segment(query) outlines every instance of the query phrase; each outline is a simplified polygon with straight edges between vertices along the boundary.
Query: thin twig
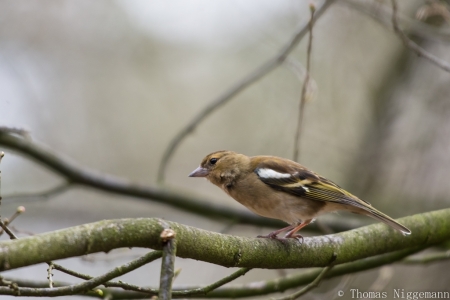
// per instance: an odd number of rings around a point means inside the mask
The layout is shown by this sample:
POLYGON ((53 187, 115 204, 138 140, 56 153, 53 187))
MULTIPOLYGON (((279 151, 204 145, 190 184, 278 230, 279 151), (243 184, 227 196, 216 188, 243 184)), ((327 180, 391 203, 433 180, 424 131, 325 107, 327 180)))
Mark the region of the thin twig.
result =
MULTIPOLYGON (((4 156, 5 155, 3 151, 0 151, 0 207, 1 205, 2 200, 1 185, 1 162, 4 156)), ((1 219, 1 213, 0 215, 0 221, 1 219)))
MULTIPOLYGON (((407 34, 412 34, 427 40, 437 42, 446 42, 450 41, 450 28, 445 26, 439 27, 433 26, 417 20, 398 12, 397 15, 397 20, 402 29, 403 32, 407 34)), ((345 0, 343 1, 339 1, 338 4, 347 6, 372 18, 390 30, 393 30, 392 25, 392 7, 381 3, 381 1, 373 1, 349 0, 345 0)))
MULTIPOLYGON (((22 296, 59 296, 79 294, 79 293, 83 294, 104 283, 109 281, 109 280, 130 272, 148 263, 161 257, 161 251, 152 251, 145 255, 124 265, 117 267, 101 276, 95 277, 83 283, 60 287, 48 288, 29 288, 19 287, 18 290, 22 296)), ((5 295, 10 295, 14 293, 9 290, 6 290, 2 287, 0 287, 0 294, 5 295)))
POLYGON ((54 267, 53 263, 49 263, 48 265, 47 274, 47 278, 49 282, 49 287, 52 288, 53 288, 53 275, 52 270, 53 272, 54 267))
POLYGON ((163 247, 163 252, 161 266, 160 283, 159 288, 158 299, 164 300, 168 300, 172 299, 172 285, 174 274, 174 267, 176 255, 176 247, 175 232, 171 229, 166 229, 160 234, 164 244, 163 247))
MULTIPOLYGON (((3 151, 0 151, 0 207, 1 205, 2 200, 1 185, 1 163, 2 159, 4 156, 5 155, 3 151)), ((0 222, 1 220, 1 213, 0 215, 0 222)))
MULTIPOLYGON (((165 178, 165 171, 170 159, 180 144, 204 119, 218 108, 226 103, 238 94, 267 74, 278 66, 282 64, 286 58, 301 40, 308 31, 308 23, 306 24, 302 24, 290 41, 271 59, 243 78, 210 103, 197 115, 190 121, 188 125, 181 130, 171 141, 165 151, 158 170, 158 181, 163 182, 165 178)), ((315 15, 314 22, 319 18, 334 1, 335 0, 325 0, 322 5, 318 7, 317 12, 315 15)))
POLYGON ((397 19, 397 14, 398 8, 396 0, 391 0, 392 6, 392 22, 395 33, 400 37, 402 41, 405 46, 413 51, 418 55, 423 57, 446 72, 450 72, 450 64, 434 55, 428 52, 417 44, 408 38, 399 27, 397 19))
POLYGON ((4 231, 5 232, 7 233, 11 240, 12 239, 17 239, 17 236, 7 227, 9 226, 6 226, 4 222, 0 219, 0 226, 4 231))
POLYGON ((66 268, 61 265, 51 262, 52 266, 53 264, 53 269, 57 270, 64 273, 72 276, 78 278, 86 280, 89 280, 95 277, 91 276, 74 271, 66 268))
POLYGON ((225 277, 214 283, 209 285, 202 288, 188 289, 184 291, 174 291, 173 294, 175 296, 186 296, 201 295, 205 295, 214 290, 244 275, 249 271, 252 270, 249 268, 242 268, 237 271, 225 277))
MULTIPOLYGON (((210 292, 206 295, 198 294, 192 294, 197 298, 226 298, 253 297, 280 292, 310 283, 318 277, 322 271, 315 269, 308 271, 290 275, 280 278, 257 282, 253 282, 241 285, 226 287, 221 287, 210 292)), ((332 278, 372 269, 401 260, 407 256, 422 250, 424 247, 418 247, 390 253, 335 266, 329 273, 324 275, 325 278, 332 278)), ((114 296, 114 299, 134 299, 147 298, 151 295, 155 295, 158 291, 154 289, 141 287, 136 287, 136 289, 130 292, 104 289, 104 293, 109 293, 114 296)), ((47 287, 48 283, 44 281, 34 281, 12 278, 8 278, 9 282, 14 282, 19 285, 24 293, 28 287, 34 287, 34 294, 27 295, 39 295, 39 288, 43 288, 47 287)), ((186 289, 195 290, 201 289, 198 287, 184 287, 182 288, 174 288, 173 295, 174 298, 188 298, 185 295, 176 293, 180 292, 184 293, 186 289)), ((68 283, 55 282, 53 286, 68 286, 68 283)), ((6 293, 0 286, 0 294, 12 294, 12 292, 6 293)), ((324 297, 325 300, 330 297, 324 297)))
POLYGON ((298 119, 295 137, 294 142, 294 151, 293 160, 298 162, 299 158, 300 138, 302 130, 303 119, 304 115, 304 109, 306 101, 306 94, 307 88, 309 84, 310 74, 310 67, 312 44, 314 19, 315 7, 313 4, 310 4, 310 14, 311 12, 309 23, 308 22, 309 36, 307 50, 307 59, 306 72, 301 92, 298 119))
POLYGON ((329 266, 325 267, 313 281, 299 291, 290 295, 286 297, 278 298, 278 300, 293 300, 297 299, 308 292, 317 287, 320 283, 334 266, 334 263, 337 257, 337 253, 333 253, 329 266))
MULTIPOLYGON (((1 215, 0 218, 0 226, 4 232, 5 232, 9 235, 10 239, 17 239, 17 237, 7 226, 7 221, 4 222, 1 218, 1 215)), ((1 199, 2 201, 1 192, 1 168, 0 171, 0 206, 1 204, 1 199)), ((0 153, 0 164, 1 162, 1 161, 4 156, 4 152, 2 150, 0 153)), ((2 130, 7 127, 0 127, 0 130, 2 130)))
MULTIPOLYGON (((25 212, 25 207, 21 206, 19 206, 16 210, 14 214, 9 218, 5 218, 3 221, 5 225, 6 226, 10 225, 18 216, 25 212)), ((1 236, 4 232, 4 230, 2 229, 0 229, 0 234, 1 236)))
MULTIPOLYGON (((109 281, 102 284, 106 287, 116 287, 121 288, 125 290, 129 290, 153 295, 157 295, 158 294, 158 290, 157 289, 145 288, 138 286, 122 282, 122 281, 109 281)), ((77 272, 74 271, 66 268, 60 265, 53 263, 54 269, 75 277, 78 278, 86 280, 90 280, 94 278, 94 277, 89 275, 77 272)), ((68 284, 63 284, 66 285, 70 285, 68 284)))
POLYGON ((60 194, 66 191, 71 187, 72 183, 70 182, 65 182, 61 184, 51 188, 45 191, 33 193, 13 194, 4 196, 3 199, 8 201, 11 200, 21 199, 22 200, 35 200, 35 201, 40 199, 45 200, 60 194))
POLYGON ((418 264, 426 264, 448 260, 450 259, 450 250, 446 250, 448 251, 436 253, 414 257, 410 257, 406 258, 399 263, 405 264, 409 264, 411 265, 418 264))

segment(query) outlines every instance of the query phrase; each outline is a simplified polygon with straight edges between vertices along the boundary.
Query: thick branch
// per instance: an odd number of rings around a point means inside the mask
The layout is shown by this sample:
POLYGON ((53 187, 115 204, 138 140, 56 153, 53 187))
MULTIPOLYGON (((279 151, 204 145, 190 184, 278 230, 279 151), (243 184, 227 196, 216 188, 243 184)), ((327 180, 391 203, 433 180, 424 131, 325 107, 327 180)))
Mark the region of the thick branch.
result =
POLYGON ((328 265, 333 253, 337 254, 336 265, 389 252, 420 246, 430 246, 450 239, 450 208, 400 219, 401 223, 410 228, 413 233, 409 236, 404 236, 382 224, 377 224, 342 233, 303 239, 305 243, 301 244, 294 240, 284 243, 273 240, 238 237, 216 233, 157 219, 126 219, 102 221, 16 240, 0 242, 0 270, 13 269, 53 260, 83 255, 103 251, 107 252, 113 249, 123 247, 144 247, 162 250, 161 234, 167 223, 177 234, 177 257, 190 258, 228 267, 271 268, 275 269, 286 268, 321 267, 328 265))

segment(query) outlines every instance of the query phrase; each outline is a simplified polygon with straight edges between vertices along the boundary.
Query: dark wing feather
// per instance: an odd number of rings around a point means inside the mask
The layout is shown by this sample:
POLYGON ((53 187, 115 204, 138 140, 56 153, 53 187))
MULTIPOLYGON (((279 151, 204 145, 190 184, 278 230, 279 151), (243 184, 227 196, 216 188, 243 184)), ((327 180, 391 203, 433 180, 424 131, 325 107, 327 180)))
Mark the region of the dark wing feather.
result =
POLYGON ((273 188, 290 194, 312 200, 324 202, 330 202, 351 205, 365 209, 371 204, 360 199, 341 188, 336 184, 317 174, 292 161, 287 161, 290 163, 281 164, 271 160, 262 162, 258 165, 255 171, 261 181, 273 188), (264 169, 270 169, 282 174, 289 174, 289 177, 264 177, 260 176, 260 170, 264 169))

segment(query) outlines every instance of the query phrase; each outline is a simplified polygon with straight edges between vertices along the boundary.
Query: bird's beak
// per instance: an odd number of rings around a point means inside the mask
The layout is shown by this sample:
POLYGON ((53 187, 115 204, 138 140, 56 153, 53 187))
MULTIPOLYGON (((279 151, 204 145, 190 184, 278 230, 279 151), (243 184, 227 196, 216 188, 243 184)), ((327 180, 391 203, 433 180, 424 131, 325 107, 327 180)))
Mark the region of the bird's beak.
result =
POLYGON ((206 177, 209 173, 209 171, 205 168, 203 168, 200 166, 197 168, 187 176, 192 177, 206 177))

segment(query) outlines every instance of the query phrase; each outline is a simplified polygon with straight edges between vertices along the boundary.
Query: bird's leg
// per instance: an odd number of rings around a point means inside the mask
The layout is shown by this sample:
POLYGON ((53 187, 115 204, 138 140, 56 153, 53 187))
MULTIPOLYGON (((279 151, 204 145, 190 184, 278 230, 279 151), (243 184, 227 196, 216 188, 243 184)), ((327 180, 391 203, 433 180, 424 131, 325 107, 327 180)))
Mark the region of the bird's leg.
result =
POLYGON ((273 239, 282 240, 282 238, 279 238, 277 235, 282 232, 284 231, 291 230, 294 228, 294 225, 291 225, 286 227, 272 232, 267 235, 259 235, 256 237, 261 238, 269 238, 273 239))
POLYGON ((299 234, 296 234, 296 232, 311 223, 312 219, 308 220, 307 220, 302 223, 301 223, 294 227, 294 226, 292 226, 293 228, 289 231, 286 234, 284 238, 294 238, 302 242, 303 242, 303 236, 299 234))

